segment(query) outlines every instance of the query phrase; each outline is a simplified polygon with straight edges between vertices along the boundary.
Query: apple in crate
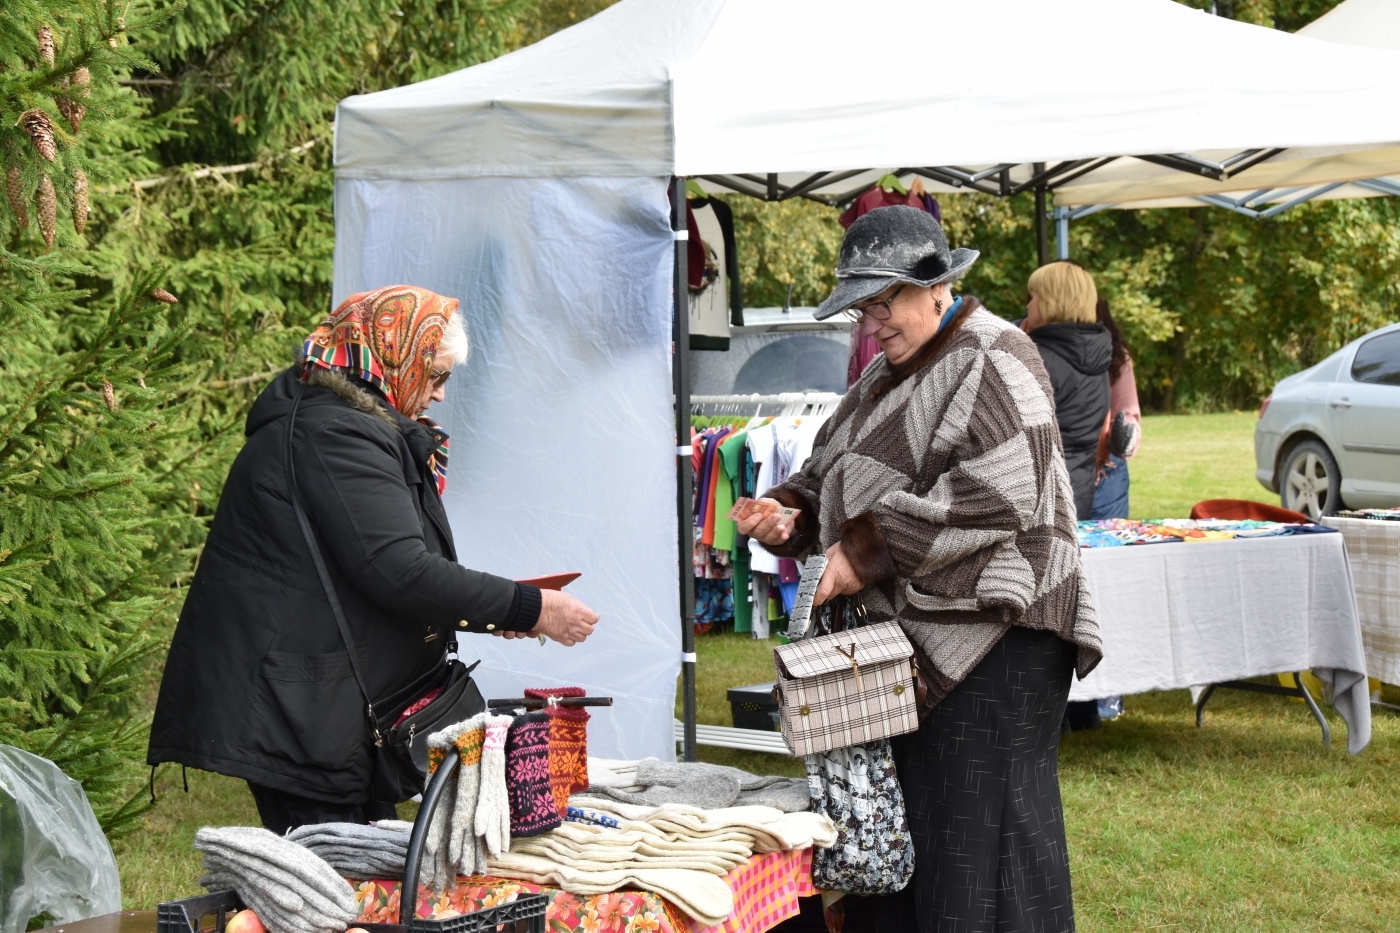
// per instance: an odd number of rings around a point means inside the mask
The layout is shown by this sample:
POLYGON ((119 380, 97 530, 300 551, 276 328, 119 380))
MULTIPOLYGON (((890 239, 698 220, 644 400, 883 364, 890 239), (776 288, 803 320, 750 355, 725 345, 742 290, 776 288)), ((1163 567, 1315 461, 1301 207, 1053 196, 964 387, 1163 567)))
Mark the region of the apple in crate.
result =
POLYGON ((224 933, 267 933, 265 926, 253 910, 249 909, 237 911, 227 922, 224 929, 224 933))

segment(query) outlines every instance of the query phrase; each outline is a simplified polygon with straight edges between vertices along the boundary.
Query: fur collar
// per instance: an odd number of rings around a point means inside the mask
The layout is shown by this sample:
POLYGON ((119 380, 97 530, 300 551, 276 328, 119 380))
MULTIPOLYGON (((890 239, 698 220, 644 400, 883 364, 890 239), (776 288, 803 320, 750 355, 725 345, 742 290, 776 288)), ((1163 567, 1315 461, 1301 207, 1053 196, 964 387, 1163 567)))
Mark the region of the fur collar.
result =
POLYGON ((346 401, 357 410, 378 418, 388 424, 397 428, 398 424, 394 416, 373 393, 339 371, 315 367, 306 375, 306 384, 327 388, 346 401))

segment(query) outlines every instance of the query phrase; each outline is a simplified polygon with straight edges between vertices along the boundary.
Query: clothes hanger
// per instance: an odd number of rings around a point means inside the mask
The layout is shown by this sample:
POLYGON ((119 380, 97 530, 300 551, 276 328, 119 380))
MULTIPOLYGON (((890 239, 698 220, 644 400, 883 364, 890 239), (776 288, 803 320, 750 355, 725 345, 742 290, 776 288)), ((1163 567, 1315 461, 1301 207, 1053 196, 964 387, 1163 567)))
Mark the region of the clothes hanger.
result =
POLYGON ((887 173, 880 178, 877 182, 877 186, 886 191, 894 191, 903 195, 908 195, 909 191, 902 183, 896 175, 887 173))

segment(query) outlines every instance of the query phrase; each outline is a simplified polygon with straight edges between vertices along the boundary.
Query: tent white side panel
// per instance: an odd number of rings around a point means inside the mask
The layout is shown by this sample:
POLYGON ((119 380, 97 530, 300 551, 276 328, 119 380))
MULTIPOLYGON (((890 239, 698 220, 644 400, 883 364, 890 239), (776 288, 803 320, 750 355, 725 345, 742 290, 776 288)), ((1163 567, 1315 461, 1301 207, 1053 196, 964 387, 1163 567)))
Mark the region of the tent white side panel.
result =
POLYGON ((680 657, 671 358, 672 246, 666 183, 656 178, 573 179, 567 182, 491 177, 417 182, 339 178, 336 187, 335 297, 402 281, 460 298, 472 346, 471 362, 454 372, 445 402, 429 412, 453 436, 446 505, 462 564, 513 578, 578 570, 584 575, 568 589, 603 615, 595 636, 575 648, 474 635, 459 638, 464 661, 483 660, 475 675, 486 697, 520 696, 525 686, 572 685, 615 698, 615 707, 593 711, 589 751, 605 757, 674 759, 672 720, 680 657))

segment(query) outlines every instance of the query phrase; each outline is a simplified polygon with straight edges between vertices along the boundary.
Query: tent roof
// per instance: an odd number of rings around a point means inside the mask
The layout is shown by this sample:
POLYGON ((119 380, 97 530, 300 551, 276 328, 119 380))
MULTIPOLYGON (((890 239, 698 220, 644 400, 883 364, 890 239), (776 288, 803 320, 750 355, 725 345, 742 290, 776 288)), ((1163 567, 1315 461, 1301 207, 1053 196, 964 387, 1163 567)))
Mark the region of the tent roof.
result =
POLYGON ((1400 4, 1390 0, 1346 0, 1327 13, 1298 31, 1298 35, 1344 44, 1390 50, 1400 50, 1400 4))
MULTIPOLYGON (((1400 195, 1400 183, 1380 176, 1400 171, 1400 147, 1353 146, 1290 150, 1236 177, 1217 182, 1191 178, 1136 160, 1124 159, 1078 184, 1066 186, 1056 192, 1056 205, 1110 204, 1122 208, 1197 207, 1206 203, 1251 215, 1272 214, 1304 201, 1400 195)), ((1400 3, 1395 0, 1346 0, 1298 31, 1297 35, 1355 46, 1400 51, 1400 3)))
POLYGON ((1159 152, 1174 168, 1159 169, 1174 184, 1229 172, 1172 153, 1254 154, 1235 161, 1232 170, 1265 158, 1257 172, 1286 150, 1389 149, 1383 156, 1354 155, 1373 176, 1400 168, 1400 54, 1344 47, 1223 19, 1163 0, 983 0, 974 8, 947 0, 623 0, 588 20, 498 60, 417 84, 342 101, 337 112, 336 166, 343 177, 433 178, 473 176, 705 175, 711 184, 779 198, 799 194, 837 201, 891 168, 926 168, 932 190, 974 187, 1003 194, 1024 186, 1038 161, 1061 182, 1088 168, 1081 187, 1135 162, 1098 166, 1089 159, 1159 152))

